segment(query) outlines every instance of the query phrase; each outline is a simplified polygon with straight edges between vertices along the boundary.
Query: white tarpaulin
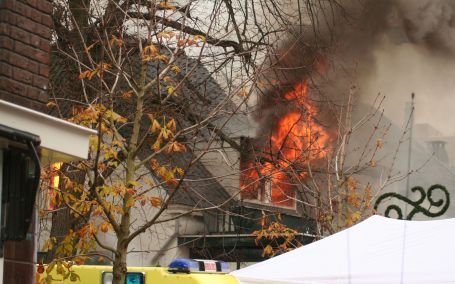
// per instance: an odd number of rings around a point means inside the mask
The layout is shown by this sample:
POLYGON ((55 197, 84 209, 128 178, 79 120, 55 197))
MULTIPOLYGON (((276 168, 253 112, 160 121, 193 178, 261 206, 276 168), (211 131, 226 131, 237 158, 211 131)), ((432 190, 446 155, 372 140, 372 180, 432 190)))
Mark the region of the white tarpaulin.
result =
POLYGON ((248 267, 232 272, 242 284, 273 283, 351 283, 355 284, 384 283, 455 283, 455 219, 428 221, 403 221, 377 216, 373 216, 357 225, 321 240, 248 267))

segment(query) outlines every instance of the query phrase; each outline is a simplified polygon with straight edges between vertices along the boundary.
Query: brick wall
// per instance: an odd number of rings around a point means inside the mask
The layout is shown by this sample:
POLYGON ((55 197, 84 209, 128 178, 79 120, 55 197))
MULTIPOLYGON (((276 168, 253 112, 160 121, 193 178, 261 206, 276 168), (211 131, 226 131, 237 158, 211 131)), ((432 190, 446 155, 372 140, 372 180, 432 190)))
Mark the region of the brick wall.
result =
POLYGON ((51 16, 52 8, 52 4, 45 0, 0 0, 0 98, 30 108, 43 111, 47 100, 47 96, 46 91, 48 83, 50 52, 50 44, 52 21, 51 16))
MULTIPOLYGON (((50 44, 52 21, 51 17, 52 9, 51 3, 45 0, 0 0, 0 98, 32 109, 42 111, 46 110, 47 96, 46 91, 48 83, 50 54, 50 44)), ((29 232, 29 239, 22 241, 5 241, 3 251, 4 260, 3 275, 3 283, 7 284, 22 283, 34 283, 35 267, 35 250, 33 237, 34 231, 34 225, 32 225, 29 232)))

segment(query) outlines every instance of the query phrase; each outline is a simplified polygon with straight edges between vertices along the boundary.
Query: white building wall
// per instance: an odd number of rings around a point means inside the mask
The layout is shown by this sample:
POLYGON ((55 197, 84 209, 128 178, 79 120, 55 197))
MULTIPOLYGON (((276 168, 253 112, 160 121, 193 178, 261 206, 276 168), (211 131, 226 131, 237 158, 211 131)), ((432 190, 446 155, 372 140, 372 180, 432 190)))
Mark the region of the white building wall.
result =
MULTIPOLYGON (((196 218, 199 216, 190 216, 180 218, 176 220, 154 225, 145 232, 134 239, 129 245, 128 250, 127 262, 128 266, 167 266, 173 259, 189 257, 189 252, 187 248, 183 246, 178 246, 177 241, 177 236, 185 234, 197 234, 202 232, 204 228, 204 224, 201 218, 196 218)), ((98 236, 103 243, 113 246, 117 243, 114 233, 109 232, 107 233, 99 233, 98 236)), ((132 216, 139 217, 136 219, 139 223, 140 218, 136 211, 132 216)), ((174 214, 165 214, 163 218, 171 217, 174 214)), ((152 213, 151 209, 148 213, 152 213)))
MULTIPOLYGON (((237 199, 239 197, 240 159, 240 153, 226 142, 214 141, 210 148, 211 150, 202 157, 200 161, 211 174, 228 192, 232 196, 237 199)), ((198 148, 202 152, 205 147, 206 143, 199 143, 198 148)), ((234 139, 239 144, 240 146, 240 139, 234 139)))

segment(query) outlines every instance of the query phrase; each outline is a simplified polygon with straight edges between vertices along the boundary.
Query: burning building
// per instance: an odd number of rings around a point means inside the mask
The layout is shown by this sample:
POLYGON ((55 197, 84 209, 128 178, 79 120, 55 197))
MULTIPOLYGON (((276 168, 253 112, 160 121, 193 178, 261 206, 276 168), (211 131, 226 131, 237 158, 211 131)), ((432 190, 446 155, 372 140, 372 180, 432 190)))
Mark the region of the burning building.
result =
MULTIPOLYGON (((417 7, 431 14, 433 8, 450 4, 440 1, 420 5, 405 1, 366 1, 359 5, 349 2, 346 7, 353 17, 353 24, 346 23, 341 13, 328 20, 333 26, 318 29, 317 36, 305 28, 290 31, 288 40, 280 44, 279 52, 269 59, 270 70, 264 74, 260 81, 255 102, 254 119, 257 124, 256 130, 247 137, 235 137, 241 146, 225 155, 238 168, 239 180, 226 178, 228 172, 234 175, 236 171, 219 165, 225 157, 210 155, 204 160, 213 176, 224 176, 220 182, 238 202, 231 210, 205 217, 213 224, 205 233, 190 234, 179 237, 179 244, 186 244, 192 257, 221 257, 229 260, 254 261, 261 259, 251 233, 259 228, 263 216, 273 219, 276 213, 287 226, 297 229, 301 234, 303 244, 312 240, 315 236, 328 234, 356 222, 365 215, 375 213, 383 214, 390 208, 402 207, 402 215, 390 215, 405 218, 417 207, 416 218, 433 218, 436 212, 447 205, 447 195, 432 186, 441 185, 451 194, 455 185, 453 172, 440 160, 425 151, 418 140, 410 143, 411 113, 402 112, 413 90, 418 94, 416 101, 417 117, 423 108, 420 91, 412 86, 404 88, 405 82, 399 78, 407 76, 405 67, 390 65, 382 71, 381 55, 398 49, 407 48, 425 49, 435 48, 432 59, 445 52, 443 46, 436 47, 429 38, 440 39, 438 28, 421 30, 429 37, 420 36, 417 20, 411 16, 417 7), (391 195, 374 208, 376 200, 388 192, 405 198, 394 199, 391 195), (384 91, 385 99, 377 93, 384 91), (413 193, 422 194, 414 198, 413 193)), ((451 207, 442 213, 443 217, 454 216, 451 207)), ((422 83, 414 79, 415 86, 419 87, 422 83)), ((229 147, 219 146, 222 152, 229 147)), ((426 23, 428 14, 422 13, 426 23)), ((323 17, 321 10, 317 16, 323 17)))
POLYGON ((315 106, 311 104, 308 95, 308 83, 304 81, 297 84, 273 99, 282 102, 274 104, 280 109, 268 114, 270 128, 262 130, 256 139, 245 139, 243 147, 245 153, 242 157, 241 166, 241 198, 279 206, 295 208, 297 196, 296 187, 300 180, 305 179, 313 166, 326 157, 329 138, 328 132, 316 120, 318 112, 315 106))
MULTIPOLYGON (((245 128, 249 118, 239 115, 220 130, 216 126, 225 124, 222 117, 215 123, 209 134, 202 132, 193 154, 204 150, 204 143, 217 131, 213 149, 202 158, 188 174, 185 186, 168 209, 166 216, 171 222, 154 226, 135 240, 127 262, 132 265, 153 265, 165 263, 174 257, 213 258, 239 262, 262 260, 267 237, 257 238, 264 231, 283 237, 283 232, 291 232, 298 244, 303 244, 357 222, 364 216, 373 213, 374 201, 388 193, 395 193, 376 207, 377 213, 385 213, 389 205, 402 206, 403 198, 394 200, 393 196, 400 195, 410 201, 400 217, 405 217, 416 208, 445 207, 445 195, 429 189, 436 184, 442 185, 451 193, 454 187, 453 173, 442 161, 424 153, 424 148, 416 142, 409 144, 412 113, 400 116, 412 90, 417 93, 416 108, 419 113, 424 91, 421 80, 428 72, 416 72, 422 65, 403 66, 417 58, 428 60, 429 66, 440 66, 440 58, 447 59, 453 45, 442 36, 444 30, 451 30, 452 4, 444 1, 345 1, 342 8, 331 1, 310 2, 311 8, 305 13, 290 4, 287 9, 302 12, 302 20, 286 24, 288 29, 265 61, 268 70, 260 74, 250 105, 254 105, 251 116, 257 126, 246 134, 238 129, 245 128), (415 72, 420 74, 407 81, 402 79, 415 72), (413 199, 412 193, 421 193, 418 202, 413 199), (388 98, 384 100, 377 93, 384 93, 388 98), (198 211, 198 209, 216 207, 212 210, 198 211), (285 227, 267 226, 279 223, 285 227), (385 60, 390 54, 393 60, 385 60), (196 208, 194 213, 184 214, 196 208)), ((205 100, 188 100, 181 112, 192 110, 192 115, 202 113, 225 98, 219 83, 214 80, 212 72, 198 62, 182 56, 182 93, 184 98, 199 97, 205 100)), ((145 220, 155 209, 135 211, 138 220, 145 220)), ((190 162, 192 155, 177 155, 181 162, 190 162)), ((150 168, 143 168, 142 175, 152 175, 150 168)), ((165 196, 169 190, 164 186, 158 190, 165 196)), ((154 68, 150 68, 150 77, 156 76, 154 68)), ((115 242, 111 236, 104 235, 107 241, 115 242)), ((453 212, 446 209, 446 216, 453 216, 453 212)), ((233 102, 232 109, 238 108, 233 102)))

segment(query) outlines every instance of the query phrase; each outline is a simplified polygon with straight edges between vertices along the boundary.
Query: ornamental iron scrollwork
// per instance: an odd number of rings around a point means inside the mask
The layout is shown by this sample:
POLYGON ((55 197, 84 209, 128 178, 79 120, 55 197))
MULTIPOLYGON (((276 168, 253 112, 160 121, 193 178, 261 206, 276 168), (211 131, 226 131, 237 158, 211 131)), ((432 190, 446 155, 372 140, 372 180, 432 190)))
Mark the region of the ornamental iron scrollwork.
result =
MULTIPOLYGON (((450 205, 450 197, 446 187, 438 184, 430 186, 426 193, 422 186, 418 186, 411 188, 412 193, 418 192, 420 196, 418 200, 414 201, 402 195, 392 192, 386 193, 380 196, 376 201, 374 205, 374 209, 375 211, 383 200, 390 198, 396 198, 408 204, 413 208, 410 212, 406 217, 406 220, 412 220, 415 214, 420 213, 432 218, 441 216, 446 212, 450 205), (445 198, 443 198, 436 200, 433 199, 433 194, 435 190, 443 193, 445 198), (422 204, 427 199, 429 203, 428 209, 423 207, 422 204), (430 212, 433 207, 440 209, 435 212, 430 212)), ((387 206, 383 216, 390 217, 390 214, 393 210, 398 215, 398 219, 403 219, 403 213, 401 208, 398 205, 392 204, 387 206)))

